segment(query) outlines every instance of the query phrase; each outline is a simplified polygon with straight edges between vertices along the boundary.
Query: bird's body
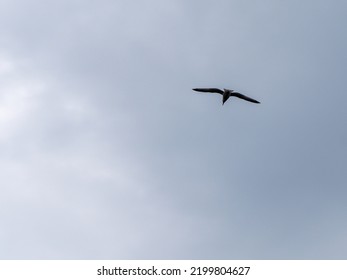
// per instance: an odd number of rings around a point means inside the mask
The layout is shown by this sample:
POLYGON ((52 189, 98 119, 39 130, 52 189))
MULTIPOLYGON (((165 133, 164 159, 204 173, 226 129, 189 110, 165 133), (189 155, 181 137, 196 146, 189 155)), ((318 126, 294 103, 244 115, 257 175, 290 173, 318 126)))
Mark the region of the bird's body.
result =
POLYGON ((230 96, 231 91, 227 90, 224 90, 223 95, 223 106, 224 104, 227 100, 228 100, 231 95, 230 96))
POLYGON ((230 98, 228 97, 234 96, 245 100, 254 103, 260 103, 260 102, 254 99, 253 99, 233 90, 226 89, 222 90, 217 88, 195 88, 193 89, 194 91, 203 92, 218 93, 222 95, 223 97, 223 104, 230 98))

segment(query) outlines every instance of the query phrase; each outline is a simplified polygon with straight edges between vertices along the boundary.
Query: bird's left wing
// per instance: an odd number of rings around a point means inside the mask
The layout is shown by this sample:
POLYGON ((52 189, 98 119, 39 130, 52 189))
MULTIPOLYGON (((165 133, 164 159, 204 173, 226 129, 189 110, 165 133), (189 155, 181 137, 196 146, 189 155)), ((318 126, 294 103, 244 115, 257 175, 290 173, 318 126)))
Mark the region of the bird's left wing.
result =
POLYGON ((221 89, 215 88, 195 88, 192 90, 200 92, 207 92, 216 93, 223 94, 223 91, 221 89))

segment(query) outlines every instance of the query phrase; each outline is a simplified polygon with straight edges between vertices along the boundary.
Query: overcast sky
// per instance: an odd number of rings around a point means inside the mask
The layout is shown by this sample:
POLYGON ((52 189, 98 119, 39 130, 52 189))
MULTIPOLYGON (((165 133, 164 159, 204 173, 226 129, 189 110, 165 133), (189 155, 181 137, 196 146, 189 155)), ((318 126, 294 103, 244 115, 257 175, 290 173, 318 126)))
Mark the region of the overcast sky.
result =
POLYGON ((346 90, 347 56, 347 5, 345 1, 206 0, 196 1, 174 0, 123 1, 41 0, 0 0, 0 259, 347 259, 347 95, 346 90), (191 90, 195 87, 217 87, 234 89, 262 102, 255 104, 231 97, 222 107, 222 97, 217 94, 199 94, 191 90))

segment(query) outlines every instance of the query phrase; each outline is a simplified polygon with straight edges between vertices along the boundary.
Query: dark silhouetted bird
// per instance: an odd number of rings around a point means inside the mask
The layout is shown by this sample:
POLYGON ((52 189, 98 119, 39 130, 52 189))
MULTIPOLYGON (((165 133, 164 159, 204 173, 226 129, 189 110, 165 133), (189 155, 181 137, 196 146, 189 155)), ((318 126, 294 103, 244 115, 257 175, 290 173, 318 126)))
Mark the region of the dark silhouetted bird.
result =
POLYGON ((194 91, 203 92, 218 93, 222 95, 223 95, 223 104, 230 98, 228 97, 234 96, 245 100, 251 102, 256 103, 260 103, 260 102, 254 99, 253 99, 233 90, 226 89, 222 90, 217 88, 195 88, 193 89, 194 91))

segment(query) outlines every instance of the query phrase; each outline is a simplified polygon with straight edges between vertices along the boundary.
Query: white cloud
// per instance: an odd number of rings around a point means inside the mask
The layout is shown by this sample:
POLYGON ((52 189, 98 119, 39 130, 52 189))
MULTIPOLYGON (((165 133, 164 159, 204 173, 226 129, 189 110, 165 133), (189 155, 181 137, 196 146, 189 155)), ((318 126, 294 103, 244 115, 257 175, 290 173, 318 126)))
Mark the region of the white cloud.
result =
POLYGON ((21 72, 20 66, 12 59, 3 55, 0 59, 2 60, 1 68, 1 72, 0 101, 0 137, 1 141, 10 141, 18 129, 19 129, 30 119, 30 115, 35 111, 39 97, 44 91, 44 85, 41 81, 37 81, 26 77, 21 72))

